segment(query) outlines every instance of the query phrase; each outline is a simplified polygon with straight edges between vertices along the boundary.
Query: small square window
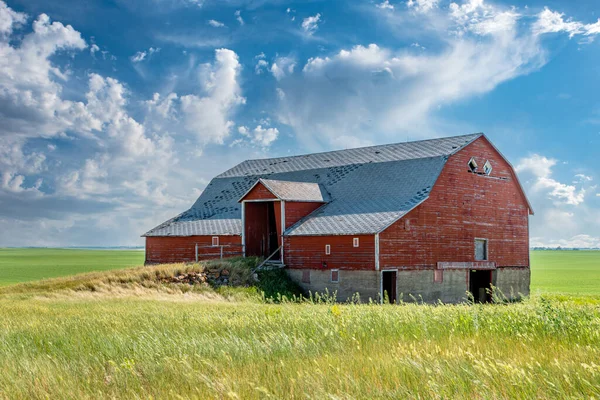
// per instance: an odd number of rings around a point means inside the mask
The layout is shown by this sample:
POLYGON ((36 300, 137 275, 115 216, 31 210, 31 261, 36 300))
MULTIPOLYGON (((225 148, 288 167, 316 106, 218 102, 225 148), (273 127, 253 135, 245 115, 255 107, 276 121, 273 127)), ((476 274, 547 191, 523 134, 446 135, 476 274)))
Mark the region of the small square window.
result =
POLYGON ((338 283, 339 281, 339 270, 331 270, 331 282, 334 283, 338 283))
POLYGON ((219 246, 219 237, 217 236, 213 236, 212 239, 212 246, 217 247, 215 246, 219 246))
POLYGON ((474 157, 473 157, 469 160, 468 165, 468 166, 471 172, 476 172, 478 166, 476 162, 474 157))
POLYGON ((485 163, 483 168, 484 172, 486 175, 490 175, 492 171, 492 166, 488 159, 487 161, 486 159, 486 163, 485 163))
POLYGON ((359 247, 359 238, 353 238, 353 247, 359 247))
POLYGON ((475 260, 478 261, 487 261, 488 259, 488 246, 487 239, 475 239, 475 260))
POLYGON ((445 272, 441 269, 438 269, 434 270, 434 283, 442 283, 443 281, 443 272, 445 272))
POLYGON ((328 243, 326 246, 325 244, 325 253, 326 255, 330 255, 331 253, 331 247, 328 243))
POLYGON ((304 270, 302 273, 302 282, 305 283, 310 283, 310 270, 304 270))

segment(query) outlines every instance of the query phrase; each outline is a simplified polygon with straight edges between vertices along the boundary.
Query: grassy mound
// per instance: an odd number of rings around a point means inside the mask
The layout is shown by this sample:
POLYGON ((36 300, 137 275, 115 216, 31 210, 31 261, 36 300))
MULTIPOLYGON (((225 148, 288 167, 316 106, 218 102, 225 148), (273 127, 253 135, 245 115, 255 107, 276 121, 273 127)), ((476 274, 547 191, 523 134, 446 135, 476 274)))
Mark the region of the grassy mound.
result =
POLYGON ((151 266, 145 266, 108 271, 87 273, 14 285, 0 288, 0 295, 52 295, 68 293, 121 294, 147 294, 151 292, 166 294, 214 294, 226 299, 244 300, 251 298, 275 301, 285 298, 292 298, 302 295, 301 288, 291 281, 285 272, 281 270, 252 273, 259 259, 238 257, 224 260, 215 260, 198 263, 176 264, 166 264, 151 266))

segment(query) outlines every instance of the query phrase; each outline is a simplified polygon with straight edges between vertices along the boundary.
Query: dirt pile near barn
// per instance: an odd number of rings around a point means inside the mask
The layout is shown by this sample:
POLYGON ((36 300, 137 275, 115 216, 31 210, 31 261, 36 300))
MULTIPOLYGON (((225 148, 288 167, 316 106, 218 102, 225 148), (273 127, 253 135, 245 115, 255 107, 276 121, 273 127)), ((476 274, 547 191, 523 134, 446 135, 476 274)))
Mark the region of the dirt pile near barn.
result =
POLYGON ((252 285, 258 281, 258 274, 253 274, 248 278, 246 271, 242 271, 242 273, 231 273, 229 269, 223 268, 224 269, 214 268, 209 266, 202 271, 193 271, 181 273, 171 276, 162 276, 157 279, 161 282, 168 284, 206 285, 214 287, 225 286, 243 286, 247 287, 252 285))

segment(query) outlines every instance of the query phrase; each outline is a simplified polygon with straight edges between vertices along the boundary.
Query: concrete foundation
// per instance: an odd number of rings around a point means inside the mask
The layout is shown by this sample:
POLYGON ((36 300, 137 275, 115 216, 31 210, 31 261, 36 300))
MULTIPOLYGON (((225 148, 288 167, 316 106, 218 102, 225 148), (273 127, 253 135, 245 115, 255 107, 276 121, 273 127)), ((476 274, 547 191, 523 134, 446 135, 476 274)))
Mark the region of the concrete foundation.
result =
POLYGON ((331 270, 327 269, 313 269, 309 270, 301 269, 287 269, 288 275, 306 291, 313 293, 325 293, 326 289, 330 294, 336 293, 336 299, 343 302, 349 300, 358 292, 361 302, 368 302, 370 297, 374 302, 379 300, 380 287, 379 272, 372 270, 364 270, 360 271, 354 270, 340 270, 338 277, 339 283, 331 282, 331 270), (303 271, 310 271, 310 282, 303 282, 303 271))
POLYGON ((516 299, 525 296, 529 296, 530 292, 530 268, 526 267, 504 267, 496 270, 495 277, 495 281, 494 285, 509 299, 516 299))
MULTIPOLYGON (((434 269, 428 270, 397 270, 396 290, 397 296, 397 301, 434 303, 440 301, 444 303, 460 303, 466 301, 468 288, 469 270, 459 269, 452 269, 444 270, 441 282, 434 282, 434 269)), ((331 269, 287 269, 288 275, 307 292, 336 294, 336 299, 343 302, 351 299, 358 293, 362 302, 375 301, 379 301, 381 290, 381 271, 365 270, 361 271, 353 270, 339 270, 338 282, 332 282, 331 269), (306 277, 306 270, 310 275, 306 277)), ((503 267, 493 271, 492 276, 492 284, 499 289, 506 298, 515 299, 529 295, 530 275, 530 269, 525 267, 503 267)))
POLYGON ((436 302, 440 300, 445 303, 457 303, 465 301, 468 287, 467 278, 467 271, 463 270, 444 270, 442 282, 434 282, 434 269, 430 270, 413 270, 399 271, 398 276, 397 287, 398 299, 407 302, 416 301, 430 303, 436 302))

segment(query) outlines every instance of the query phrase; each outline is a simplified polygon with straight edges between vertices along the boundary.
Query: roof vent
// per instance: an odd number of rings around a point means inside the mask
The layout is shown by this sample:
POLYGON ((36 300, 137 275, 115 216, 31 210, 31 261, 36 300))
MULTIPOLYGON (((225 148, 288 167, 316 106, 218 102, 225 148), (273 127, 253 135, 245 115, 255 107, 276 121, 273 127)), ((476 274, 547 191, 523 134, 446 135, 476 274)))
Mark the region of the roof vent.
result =
POLYGON ((471 173, 472 172, 476 172, 478 166, 473 156, 469 161, 468 164, 471 173))
POLYGON ((486 159, 486 163, 485 163, 483 168, 484 172, 486 175, 490 175, 492 171, 492 166, 488 159, 487 161, 486 159))

